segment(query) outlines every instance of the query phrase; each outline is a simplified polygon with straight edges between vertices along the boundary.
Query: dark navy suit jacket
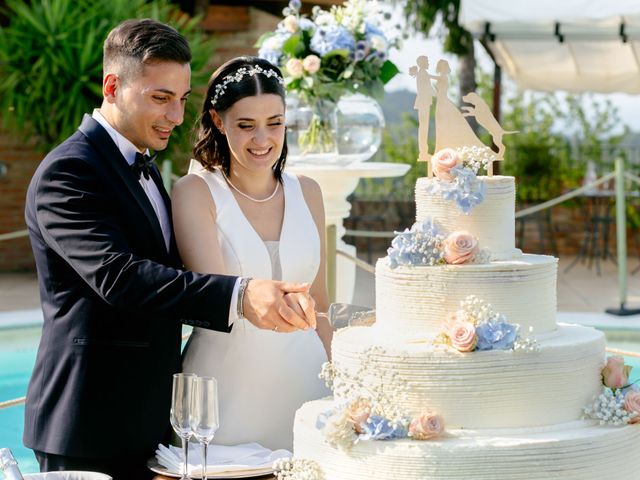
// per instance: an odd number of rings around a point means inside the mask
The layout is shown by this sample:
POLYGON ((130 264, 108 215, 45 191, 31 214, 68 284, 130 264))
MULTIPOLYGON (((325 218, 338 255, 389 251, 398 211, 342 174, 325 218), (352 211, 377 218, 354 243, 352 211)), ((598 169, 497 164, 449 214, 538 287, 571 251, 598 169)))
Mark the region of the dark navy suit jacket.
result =
MULTIPOLYGON (((37 268, 44 323, 35 366, 28 389, 25 416, 24 443, 30 448, 48 453, 75 457, 106 458, 150 456, 168 431, 172 375, 180 369, 181 322, 221 331, 229 331, 228 315, 235 277, 198 274, 182 270, 174 239, 168 252, 158 220, 146 194, 108 133, 90 116, 86 114, 78 131, 47 155, 36 171, 28 189, 25 215, 37 268)), ((163 196, 170 216, 170 200, 162 185, 158 170, 154 167, 153 178, 163 196)))

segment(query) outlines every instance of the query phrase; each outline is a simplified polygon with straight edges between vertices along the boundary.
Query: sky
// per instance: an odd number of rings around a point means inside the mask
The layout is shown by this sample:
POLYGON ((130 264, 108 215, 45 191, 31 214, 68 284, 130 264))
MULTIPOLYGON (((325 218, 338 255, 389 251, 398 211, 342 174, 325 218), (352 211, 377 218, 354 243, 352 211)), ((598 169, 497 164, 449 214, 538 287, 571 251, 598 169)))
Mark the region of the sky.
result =
MULTIPOLYGON (((427 38, 423 35, 415 34, 405 41, 400 51, 392 50, 390 54, 390 60, 396 64, 401 72, 386 85, 386 90, 391 91, 403 89, 416 90, 415 79, 409 76, 407 72, 410 66, 415 65, 416 56, 425 55, 429 58, 432 68, 441 57, 449 61, 453 76, 457 69, 457 62, 456 57, 449 54, 445 54, 442 49, 442 40, 434 38, 427 38)), ((604 102, 608 98, 618 109, 622 122, 627 124, 632 130, 640 131, 640 95, 631 95, 621 93, 617 94, 594 94, 595 98, 604 102)), ((476 41, 475 47, 476 59, 483 70, 488 73, 493 73, 493 63, 480 43, 476 41)), ((503 72, 503 82, 508 82, 508 76, 503 72)))

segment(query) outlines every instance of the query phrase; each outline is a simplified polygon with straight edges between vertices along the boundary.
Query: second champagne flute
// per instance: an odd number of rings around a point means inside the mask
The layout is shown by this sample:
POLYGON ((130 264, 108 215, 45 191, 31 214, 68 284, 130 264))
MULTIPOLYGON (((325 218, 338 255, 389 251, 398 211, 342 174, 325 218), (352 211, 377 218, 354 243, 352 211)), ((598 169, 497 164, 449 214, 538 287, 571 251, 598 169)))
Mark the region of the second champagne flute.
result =
POLYGON ((207 480, 207 451, 209 442, 213 439, 215 433, 219 427, 218 391, 216 378, 211 377, 196 377, 194 384, 194 388, 190 418, 191 430, 193 434, 202 446, 202 479, 207 480))
POLYGON ((188 373, 173 374, 172 405, 171 403, 170 418, 171 424, 177 435, 181 438, 183 454, 183 464, 181 480, 189 480, 188 471, 188 441, 191 435, 190 416, 190 412, 192 401, 194 382, 196 375, 188 373))

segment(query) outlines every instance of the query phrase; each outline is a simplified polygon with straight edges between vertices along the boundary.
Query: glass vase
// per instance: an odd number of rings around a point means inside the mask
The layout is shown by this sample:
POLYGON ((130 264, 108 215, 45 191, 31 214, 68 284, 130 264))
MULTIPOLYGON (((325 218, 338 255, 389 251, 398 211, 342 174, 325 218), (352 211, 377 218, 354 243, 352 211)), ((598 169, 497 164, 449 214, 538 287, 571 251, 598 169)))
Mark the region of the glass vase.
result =
POLYGON ((371 97, 360 94, 350 94, 342 97, 338 103, 338 150, 341 163, 348 164, 362 162, 371 159, 379 149, 385 124, 383 112, 378 102, 371 97))
POLYGON ((296 163, 323 164, 338 162, 337 117, 337 104, 331 100, 323 99, 316 99, 309 104, 290 92, 287 96, 287 111, 286 115, 287 135, 287 142, 289 150, 289 161, 296 163))
POLYGON ((385 124, 384 115, 378 102, 372 98, 361 94, 349 94, 341 97, 337 104, 327 100, 320 100, 313 105, 306 104, 293 92, 288 92, 287 97, 286 123, 287 127, 287 140, 289 151, 288 164, 304 163, 313 164, 333 164, 348 165, 369 160, 379 149, 385 124))

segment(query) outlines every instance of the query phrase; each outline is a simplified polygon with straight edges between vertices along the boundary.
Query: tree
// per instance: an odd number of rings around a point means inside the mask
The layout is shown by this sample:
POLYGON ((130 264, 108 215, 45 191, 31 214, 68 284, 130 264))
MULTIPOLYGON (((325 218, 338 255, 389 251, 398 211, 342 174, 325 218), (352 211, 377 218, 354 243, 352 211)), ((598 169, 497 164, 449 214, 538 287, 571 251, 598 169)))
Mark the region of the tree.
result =
POLYGON ((428 35, 440 17, 447 32, 444 42, 444 51, 455 55, 459 58, 458 71, 460 98, 465 94, 476 90, 475 70, 476 66, 473 37, 470 32, 463 28, 458 22, 460 7, 460 0, 407 0, 403 6, 410 26, 414 30, 428 35))
POLYGON ((192 83, 195 89, 188 102, 183 125, 177 128, 169 148, 160 154, 160 158, 189 159, 192 142, 191 131, 201 107, 202 89, 206 84, 211 69, 207 65, 213 50, 213 44, 198 27, 200 19, 189 17, 166 0, 113 0, 106 2, 99 0, 7 0, 5 11, 9 24, 0 28, 0 115, 5 126, 20 135, 35 139, 37 147, 46 151, 62 141, 75 131, 85 113, 90 113, 102 103, 102 43, 111 29, 126 18, 153 18, 173 26, 189 40, 192 52, 192 83))

